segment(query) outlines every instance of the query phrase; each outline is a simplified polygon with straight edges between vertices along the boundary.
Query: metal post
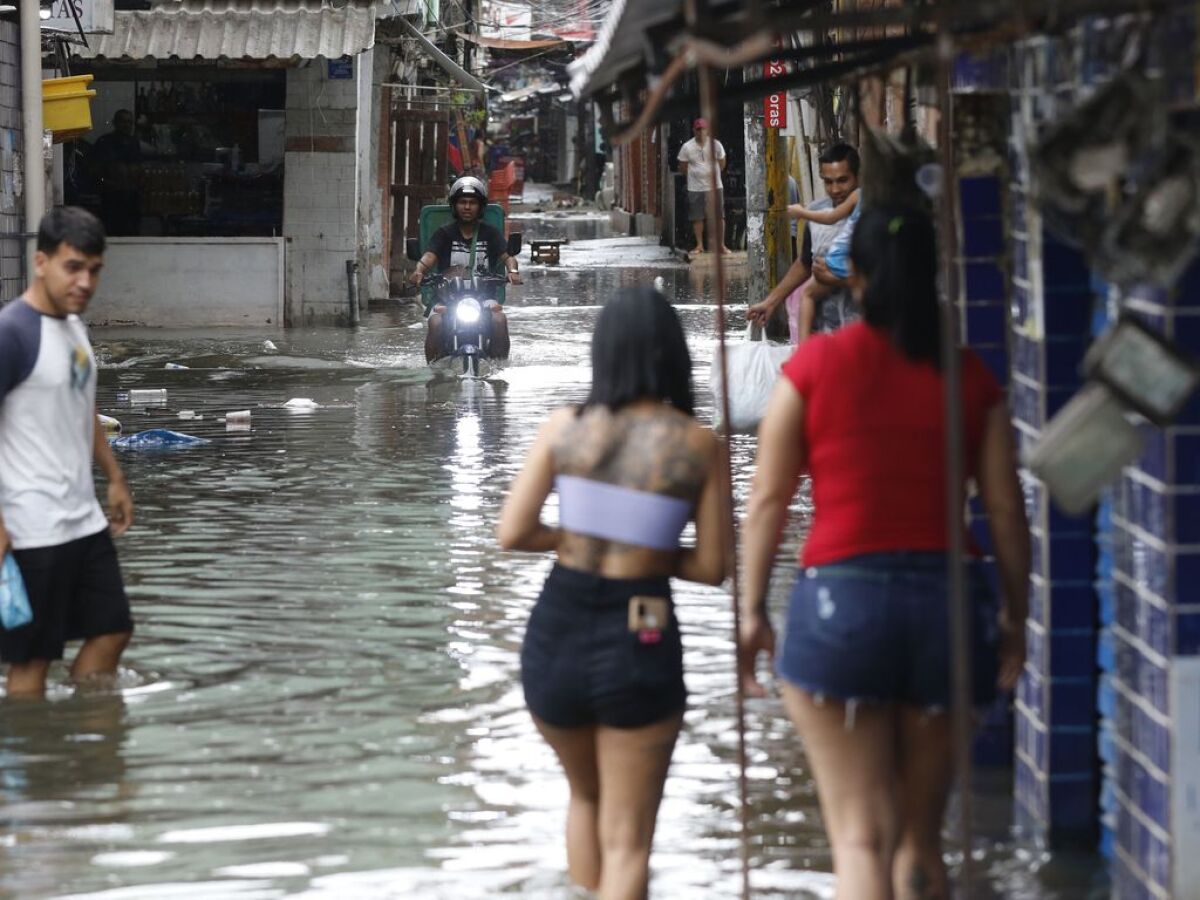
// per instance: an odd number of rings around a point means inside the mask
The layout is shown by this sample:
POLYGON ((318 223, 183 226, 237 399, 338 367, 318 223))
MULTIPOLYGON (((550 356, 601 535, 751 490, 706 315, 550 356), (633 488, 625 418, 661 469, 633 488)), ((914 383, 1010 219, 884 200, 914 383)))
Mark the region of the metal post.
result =
MULTIPOLYGON (((790 221, 787 215, 788 200, 786 142, 777 127, 765 127, 766 215, 764 239, 767 269, 768 289, 773 290, 785 276, 792 262, 790 235, 790 221)), ((786 305, 780 304, 767 324, 766 332, 768 337, 778 339, 788 337, 786 305)), ((751 297, 751 302, 758 302, 762 297, 751 297)))
MULTIPOLYGON (((22 2, 19 6, 21 66, 23 147, 24 151, 24 196, 25 232, 36 233, 45 210, 45 169, 43 161, 42 63, 40 29, 40 8, 36 2, 22 2)), ((26 243, 26 277, 32 279, 35 242, 31 240, 26 243)))
POLYGON ((360 324, 360 314, 358 298, 358 275, 359 267, 356 259, 347 259, 345 263, 347 279, 348 311, 349 324, 354 327, 360 324))
POLYGON ((944 384, 946 515, 948 543, 947 555, 953 668, 952 681, 952 721, 955 767, 959 785, 960 801, 959 839, 963 853, 959 880, 959 897, 971 898, 973 884, 971 774, 971 709, 973 700, 970 619, 964 575, 964 457, 961 365, 959 352, 957 306, 959 291, 957 264, 956 181, 954 167, 951 80, 955 49, 950 34, 943 29, 938 36, 937 96, 939 109, 938 146, 943 176, 938 208, 943 288, 940 305, 942 373, 944 384))
MULTIPOLYGON (((768 257, 761 238, 769 222, 766 184, 765 127, 762 101, 745 103, 744 125, 746 213, 746 243, 748 278, 748 297, 751 303, 758 303, 769 293, 771 285, 768 273, 768 257)), ((762 70, 762 66, 748 66, 743 69, 744 77, 748 81, 758 77, 762 70)), ((710 122, 710 133, 716 135, 714 123, 710 122)))
MULTIPOLYGON (((728 374, 726 370, 725 267, 723 247, 718 246, 714 249, 716 318, 719 351, 722 362, 720 369, 723 428, 723 439, 720 444, 723 463, 720 468, 722 482, 720 496, 727 570, 730 574, 733 614, 733 634, 735 646, 740 633, 741 613, 740 579, 737 565, 736 534, 733 504, 731 452, 729 434, 730 410, 728 374)), ((741 862, 741 898, 750 899, 749 803, 748 792, 745 721, 745 696, 740 675, 735 666, 734 674, 738 744, 739 776, 738 782, 741 862)), ((711 141, 719 133, 718 110, 715 81, 710 65, 699 65, 701 112, 708 122, 711 141)), ((718 222, 724 213, 718 205, 719 168, 713 154, 705 222, 710 236, 715 235, 718 222)), ((699 13, 697 0, 687 0, 685 7, 689 27, 696 27, 699 13)))

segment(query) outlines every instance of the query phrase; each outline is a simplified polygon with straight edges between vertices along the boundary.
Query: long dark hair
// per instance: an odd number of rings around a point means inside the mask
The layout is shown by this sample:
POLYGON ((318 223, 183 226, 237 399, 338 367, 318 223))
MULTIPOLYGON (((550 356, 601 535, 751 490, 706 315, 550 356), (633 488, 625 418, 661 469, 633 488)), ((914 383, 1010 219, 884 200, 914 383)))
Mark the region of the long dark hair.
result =
POLYGON ((604 305, 598 317, 592 340, 592 385, 583 408, 599 405, 615 411, 628 404, 643 399, 661 400, 689 415, 694 415, 694 399, 691 376, 691 360, 680 321, 674 309, 662 294, 650 287, 641 286, 623 289, 604 305))
POLYGON ((862 301, 865 322, 889 334, 894 345, 910 360, 927 362, 939 369, 941 327, 938 305, 936 233, 932 222, 926 213, 901 207, 880 206, 864 208, 853 234, 850 254, 856 270, 867 280, 862 301))

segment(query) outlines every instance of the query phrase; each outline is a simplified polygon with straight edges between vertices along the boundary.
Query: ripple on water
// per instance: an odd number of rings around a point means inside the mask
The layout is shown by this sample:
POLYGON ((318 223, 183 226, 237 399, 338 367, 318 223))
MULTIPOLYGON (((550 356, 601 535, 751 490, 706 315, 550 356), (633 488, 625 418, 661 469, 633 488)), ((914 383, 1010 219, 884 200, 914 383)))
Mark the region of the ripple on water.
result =
MULTIPOLYGON (((153 331, 98 329, 101 409, 134 430, 171 426, 214 440, 210 446, 178 453, 121 454, 138 503, 138 525, 119 545, 138 628, 114 690, 73 698, 57 668, 52 703, 8 708, 0 719, 1 895, 107 898, 217 897, 396 898, 570 897, 562 838, 566 788, 552 753, 533 730, 521 697, 518 656, 524 624, 551 562, 543 556, 498 553, 491 534, 507 487, 547 411, 587 393, 590 331, 601 301, 618 287, 661 275, 688 331, 702 421, 712 418, 707 383, 714 342, 710 272, 658 269, 532 271, 510 306, 514 357, 495 379, 483 382, 431 381, 422 361, 422 334, 416 308, 400 306, 370 315, 360 329, 153 331), (135 410, 115 397, 133 387, 167 387, 168 409, 135 410), (218 418, 233 409, 251 409, 252 431, 229 436, 218 418), (321 408, 299 416, 280 407, 291 397, 311 397, 321 408), (182 407, 204 416, 184 424, 175 415, 182 407)), ((729 598, 721 590, 681 584, 677 593, 691 702, 664 797, 654 859, 656 896, 722 899, 738 895, 737 744, 729 598)), ((810 776, 777 699, 748 703, 754 878, 758 897, 831 897, 830 859, 810 776)), ((1018 861, 1010 845, 992 842, 985 864, 996 895, 1064 900, 1091 878, 1018 861)), ((752 474, 753 438, 734 441, 734 485, 744 501, 752 474)), ((779 607, 790 574, 781 566, 771 590, 779 607)), ((812 514, 804 495, 792 510, 798 527, 812 514)), ((987 826, 997 840, 1005 835, 1005 811, 987 826)), ((730 293, 744 302, 745 288, 734 278, 730 293)))

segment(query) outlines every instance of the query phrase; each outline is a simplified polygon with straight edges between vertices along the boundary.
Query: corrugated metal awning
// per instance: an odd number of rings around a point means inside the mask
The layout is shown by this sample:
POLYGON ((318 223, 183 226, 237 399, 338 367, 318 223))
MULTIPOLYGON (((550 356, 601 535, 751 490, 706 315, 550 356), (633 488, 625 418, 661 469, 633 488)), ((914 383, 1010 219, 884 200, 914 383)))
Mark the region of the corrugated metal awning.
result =
POLYGON ((90 48, 77 48, 80 57, 111 60, 172 59, 311 59, 319 56, 331 59, 357 54, 373 46, 375 38, 375 10, 373 2, 350 2, 340 8, 290 0, 180 0, 142 11, 116 11, 113 34, 89 36, 90 48))

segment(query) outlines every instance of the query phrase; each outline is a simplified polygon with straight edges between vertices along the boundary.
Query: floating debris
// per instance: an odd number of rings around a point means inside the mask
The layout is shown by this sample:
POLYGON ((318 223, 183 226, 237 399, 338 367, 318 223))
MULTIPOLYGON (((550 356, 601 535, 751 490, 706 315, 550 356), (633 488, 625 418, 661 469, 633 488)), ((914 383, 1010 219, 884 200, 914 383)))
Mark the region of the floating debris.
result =
POLYGON ((122 449, 135 450, 157 450, 180 449, 208 444, 210 440, 165 429, 151 429, 117 439, 112 442, 112 446, 122 449))
POLYGON ((167 400, 167 389, 134 389, 129 392, 129 401, 135 405, 152 405, 161 406, 166 404, 167 400))

